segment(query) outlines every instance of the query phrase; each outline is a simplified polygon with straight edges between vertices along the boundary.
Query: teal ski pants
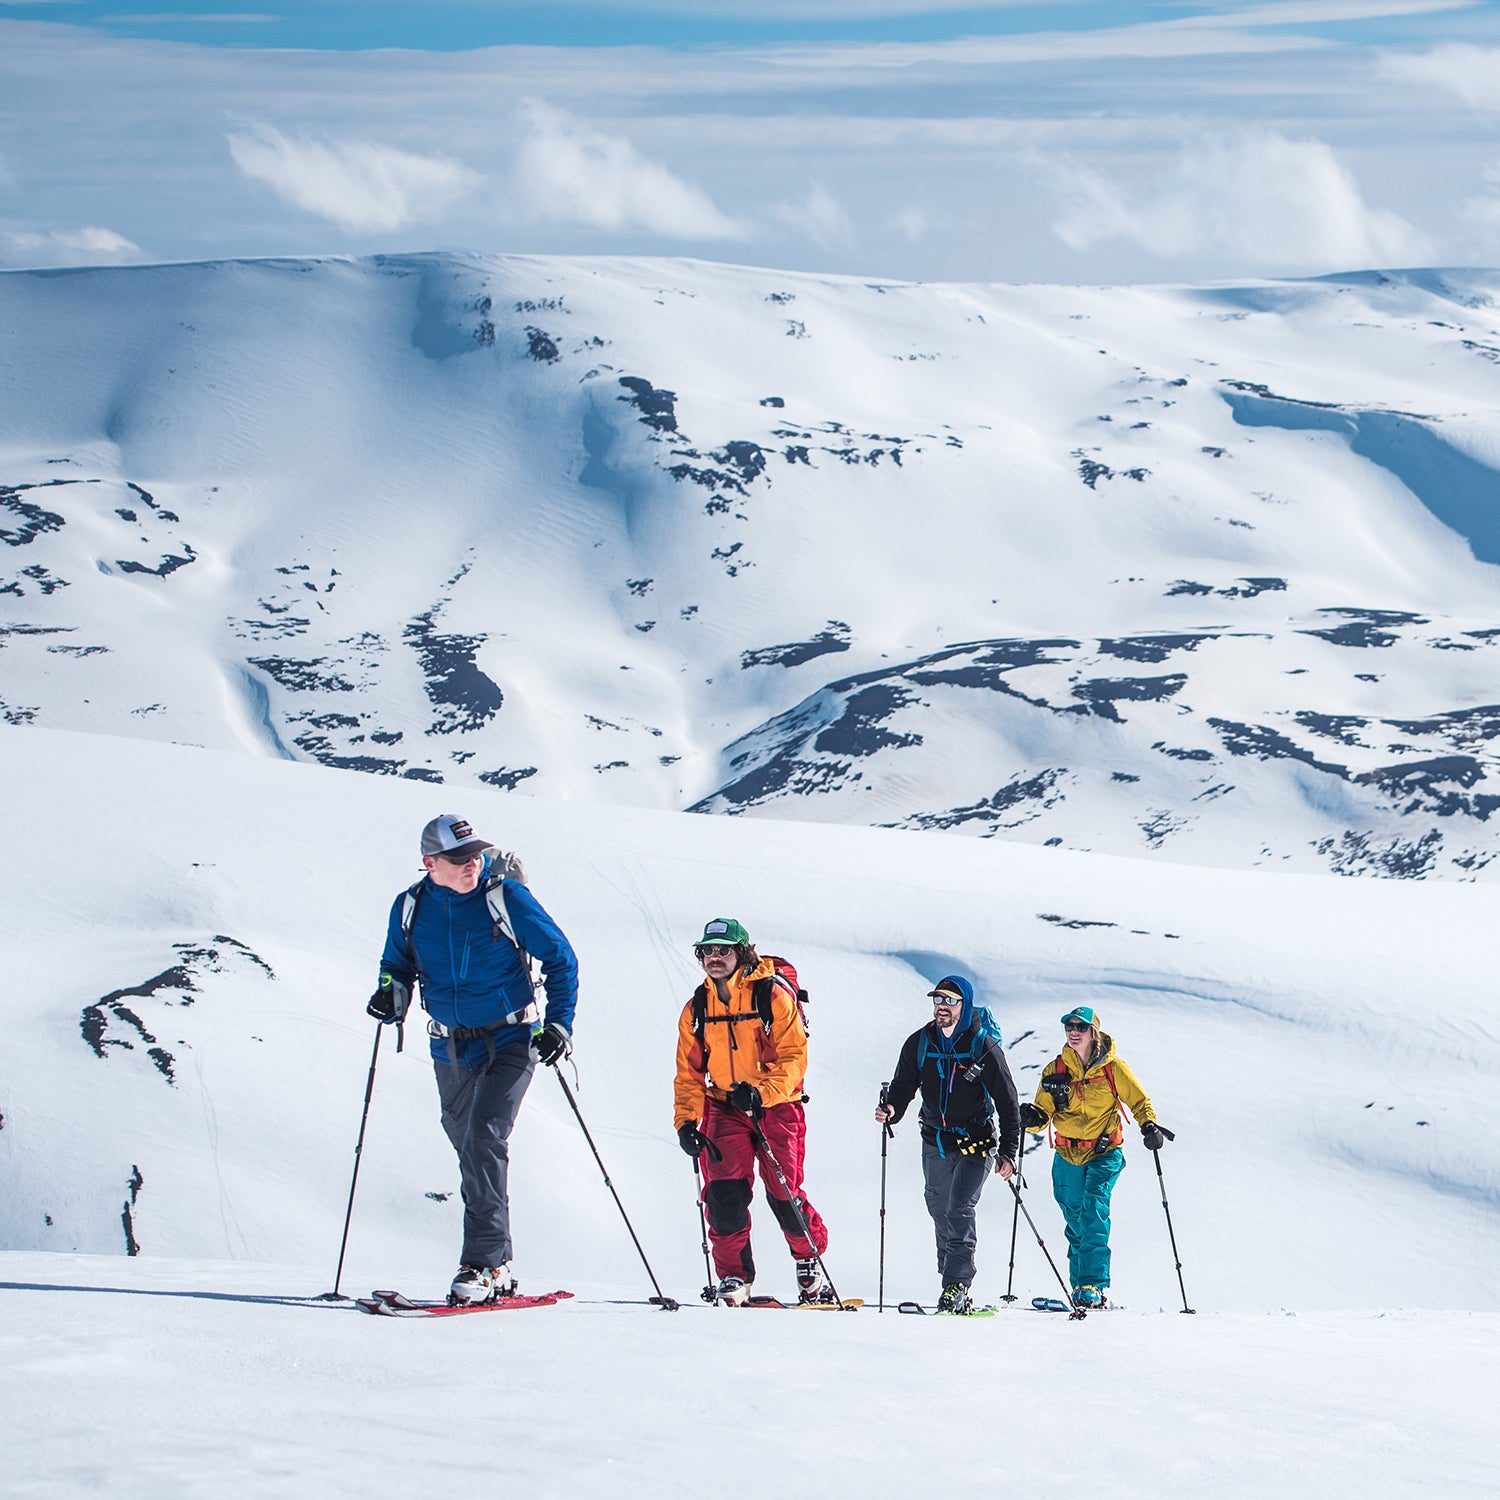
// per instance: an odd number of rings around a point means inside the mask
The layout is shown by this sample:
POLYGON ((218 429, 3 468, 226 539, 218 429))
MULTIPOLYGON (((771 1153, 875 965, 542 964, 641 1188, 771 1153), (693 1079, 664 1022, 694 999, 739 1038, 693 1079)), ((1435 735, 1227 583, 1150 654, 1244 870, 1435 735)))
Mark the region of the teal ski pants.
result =
POLYGON ((1123 1151, 1117 1146, 1082 1165, 1072 1165, 1055 1152, 1052 1169, 1054 1196, 1064 1216, 1069 1250, 1070 1284, 1074 1291, 1085 1285, 1104 1289, 1110 1286, 1110 1200, 1116 1179, 1126 1163, 1123 1151))

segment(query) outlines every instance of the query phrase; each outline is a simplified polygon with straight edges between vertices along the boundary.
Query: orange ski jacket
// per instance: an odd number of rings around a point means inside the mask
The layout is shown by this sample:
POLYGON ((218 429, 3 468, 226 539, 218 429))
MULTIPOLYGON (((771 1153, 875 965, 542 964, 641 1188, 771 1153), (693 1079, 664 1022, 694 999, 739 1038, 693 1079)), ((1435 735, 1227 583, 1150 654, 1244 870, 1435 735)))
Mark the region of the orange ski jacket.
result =
POLYGON ((701 1121, 707 1096, 723 1102, 734 1085, 745 1080, 758 1090, 765 1108, 802 1100, 807 1064, 807 1035, 796 1003, 780 985, 771 985, 771 1023, 768 1029, 755 1007, 753 993, 756 983, 774 975, 774 966, 767 957, 751 970, 737 969, 725 983, 727 1002, 714 981, 706 979, 700 989, 706 1000, 701 1038, 694 1023, 694 999, 685 1004, 679 1018, 674 1095, 674 1129, 701 1121))

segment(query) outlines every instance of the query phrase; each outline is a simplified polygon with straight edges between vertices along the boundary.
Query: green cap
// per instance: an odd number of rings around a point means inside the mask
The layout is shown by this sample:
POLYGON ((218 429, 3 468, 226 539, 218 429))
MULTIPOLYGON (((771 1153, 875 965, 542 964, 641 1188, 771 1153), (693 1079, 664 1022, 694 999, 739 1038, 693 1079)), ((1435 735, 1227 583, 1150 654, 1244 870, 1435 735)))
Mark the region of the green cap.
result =
POLYGON ((737 920, 730 918, 715 918, 707 922, 702 937, 695 942, 695 947, 712 944, 749 945, 749 938, 744 928, 737 920))
POLYGON ((1061 1018, 1061 1023, 1065 1025, 1071 1021, 1078 1021, 1090 1027, 1097 1027, 1099 1023, 1097 1013, 1092 1008, 1085 1006, 1076 1006, 1061 1018))

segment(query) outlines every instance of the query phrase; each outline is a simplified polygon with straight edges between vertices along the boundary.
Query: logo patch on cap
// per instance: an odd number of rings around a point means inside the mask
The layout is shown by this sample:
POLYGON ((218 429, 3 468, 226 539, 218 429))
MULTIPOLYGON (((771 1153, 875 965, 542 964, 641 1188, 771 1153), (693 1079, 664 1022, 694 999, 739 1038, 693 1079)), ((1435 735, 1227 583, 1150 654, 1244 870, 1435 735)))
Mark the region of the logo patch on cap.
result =
POLYGON ((705 929, 705 934, 724 935, 728 932, 727 924, 721 921, 709 922, 705 929))
POLYGON ((456 842, 466 840, 474 836, 472 826, 467 820, 455 819, 449 823, 450 833, 456 842))

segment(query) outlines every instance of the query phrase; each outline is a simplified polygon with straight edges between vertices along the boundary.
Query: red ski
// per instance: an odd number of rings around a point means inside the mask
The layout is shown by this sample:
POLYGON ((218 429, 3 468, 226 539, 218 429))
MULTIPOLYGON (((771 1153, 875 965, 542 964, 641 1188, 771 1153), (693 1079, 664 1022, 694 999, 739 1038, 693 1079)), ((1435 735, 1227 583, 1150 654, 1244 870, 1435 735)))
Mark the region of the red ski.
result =
POLYGON ((571 1291, 559 1290, 544 1294, 503 1297, 480 1303, 453 1305, 441 1302, 416 1302, 393 1290, 376 1290, 367 1298, 356 1299, 356 1305, 363 1311, 371 1315, 401 1317, 439 1317, 547 1306, 572 1297, 571 1291))

